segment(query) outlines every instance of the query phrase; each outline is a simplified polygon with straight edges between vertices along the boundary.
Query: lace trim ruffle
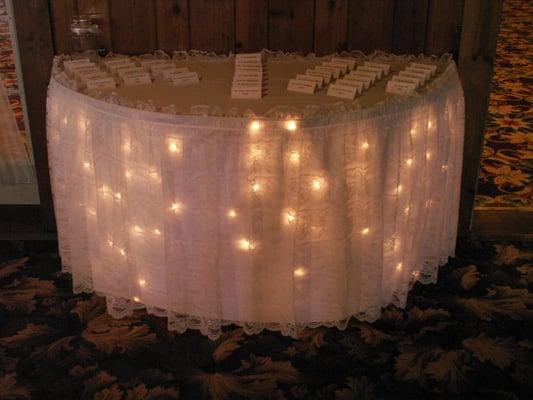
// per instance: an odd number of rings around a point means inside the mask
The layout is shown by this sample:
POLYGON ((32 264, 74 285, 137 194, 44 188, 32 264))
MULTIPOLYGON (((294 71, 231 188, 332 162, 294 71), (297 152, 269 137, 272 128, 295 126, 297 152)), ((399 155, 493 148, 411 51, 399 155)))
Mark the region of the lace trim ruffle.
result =
MULTIPOLYGON (((356 111, 361 109, 357 99, 351 102, 342 101, 321 105, 309 104, 298 107, 294 107, 282 105, 272 107, 265 114, 257 115, 251 108, 243 111, 233 107, 225 109, 218 106, 200 104, 192 106, 188 109, 180 108, 172 104, 159 108, 149 101, 131 101, 120 96, 115 92, 87 91, 80 88, 78 83, 67 76, 60 67, 62 61, 72 59, 70 55, 59 55, 54 58, 54 65, 52 71, 52 79, 71 89, 104 102, 129 108, 174 115, 208 116, 221 117, 261 117, 279 120, 289 117, 294 118, 306 118, 317 116, 330 115, 356 111)), ((447 53, 440 56, 410 55, 397 55, 379 51, 366 55, 359 51, 344 51, 332 55, 348 56, 358 60, 391 62, 404 61, 429 61, 441 63, 447 63, 446 69, 430 83, 425 86, 421 92, 416 92, 410 97, 415 99, 443 86, 448 82, 451 77, 456 75, 456 67, 451 54, 447 53)), ((144 59, 196 59, 204 61, 215 61, 234 57, 234 53, 224 54, 218 54, 196 50, 182 51, 176 51, 170 56, 161 50, 131 58, 144 59)), ((262 50, 271 61, 278 61, 292 59, 321 60, 332 56, 317 56, 313 53, 305 55, 297 52, 289 52, 262 50)), ((406 97, 388 96, 384 100, 373 105, 370 109, 378 109, 392 104, 405 102, 406 97)), ((88 52, 83 55, 94 58, 98 57, 95 52, 88 52)), ((115 55, 111 52, 107 57, 115 55)))

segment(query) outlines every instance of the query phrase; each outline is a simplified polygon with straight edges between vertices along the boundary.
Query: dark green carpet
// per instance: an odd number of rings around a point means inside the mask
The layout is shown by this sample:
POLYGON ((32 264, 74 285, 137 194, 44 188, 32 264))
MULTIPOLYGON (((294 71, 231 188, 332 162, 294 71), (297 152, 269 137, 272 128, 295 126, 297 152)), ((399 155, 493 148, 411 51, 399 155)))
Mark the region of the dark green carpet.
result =
POLYGON ((239 328, 228 327, 223 338, 215 343, 193 331, 180 335, 166 331, 166 320, 139 312, 133 317, 116 321, 105 313, 105 300, 95 295, 72 295, 70 276, 61 273, 54 243, 5 243, 0 243, 0 260, 15 260, 0 264, 0 399, 194 399, 406 399, 526 399, 533 391, 533 247, 520 244, 471 244, 460 246, 457 258, 441 268, 437 285, 416 285, 410 294, 406 310, 388 307, 374 325, 353 321, 345 332, 323 328, 302 332, 300 341, 269 332, 254 336, 244 336, 239 328))

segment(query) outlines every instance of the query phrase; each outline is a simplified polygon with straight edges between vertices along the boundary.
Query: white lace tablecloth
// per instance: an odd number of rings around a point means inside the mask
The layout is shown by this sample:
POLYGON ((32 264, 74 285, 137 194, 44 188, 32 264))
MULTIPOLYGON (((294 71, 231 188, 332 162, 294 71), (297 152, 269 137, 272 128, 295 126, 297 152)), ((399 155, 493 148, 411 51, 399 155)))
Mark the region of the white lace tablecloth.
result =
MULTIPOLYGON (((253 105, 244 113, 204 107, 195 115, 168 109, 150 110, 150 103, 137 103, 138 109, 118 94, 99 94, 97 98, 75 91, 58 69, 57 59, 48 94, 48 150, 61 256, 64 269, 72 273, 75 292, 94 291, 106 295, 109 313, 117 318, 131 313, 135 308, 146 307, 149 312, 168 317, 168 328, 182 332, 192 327, 215 339, 221 334, 221 325, 232 323, 242 326, 248 334, 270 329, 295 337, 299 328, 324 325, 344 328, 351 317, 372 321, 378 318, 382 307, 392 303, 402 308, 413 282, 435 283, 439 266, 455 251, 464 128, 463 96, 454 61, 447 61, 439 74, 425 90, 410 97, 390 96, 365 108, 359 103, 326 98, 323 105, 284 107, 254 116, 253 105)), ((381 55, 381 59, 405 62, 405 58, 381 55)))

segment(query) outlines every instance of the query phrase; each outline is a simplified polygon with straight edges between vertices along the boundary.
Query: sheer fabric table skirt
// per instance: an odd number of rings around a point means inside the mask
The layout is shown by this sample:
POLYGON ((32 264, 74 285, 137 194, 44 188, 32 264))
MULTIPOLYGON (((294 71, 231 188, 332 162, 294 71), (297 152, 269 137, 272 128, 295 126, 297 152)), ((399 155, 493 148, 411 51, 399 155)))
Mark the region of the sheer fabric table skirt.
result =
POLYGON ((106 295, 109 313, 117 318, 131 313, 135 308, 146 307, 149 312, 168 317, 169 328, 182 332, 192 327, 215 339, 221 334, 221 325, 232 323, 243 326, 248 334, 270 328, 295 337, 299 328, 323 325, 344 328, 351 317, 372 321, 379 317, 381 308, 391 303, 403 308, 411 284, 435 282, 438 269, 455 250, 464 127, 464 98, 453 61, 428 93, 368 108, 295 119, 168 115, 110 104, 74 91, 52 77, 48 98, 48 148, 61 256, 64 268, 72 274, 75 292, 94 291, 106 295))

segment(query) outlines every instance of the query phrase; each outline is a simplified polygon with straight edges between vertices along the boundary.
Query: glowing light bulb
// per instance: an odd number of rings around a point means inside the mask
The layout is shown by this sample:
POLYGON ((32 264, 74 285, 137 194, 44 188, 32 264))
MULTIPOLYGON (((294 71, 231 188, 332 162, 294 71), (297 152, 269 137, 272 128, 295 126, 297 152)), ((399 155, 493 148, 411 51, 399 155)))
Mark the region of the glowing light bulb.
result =
POLYGON ((126 253, 124 249, 119 249, 119 251, 122 256, 126 256, 126 253))
POLYGON ((253 192, 257 193, 260 192, 261 189, 261 185, 258 183, 254 183, 252 187, 253 192))
POLYGON ((369 228, 365 228, 361 230, 361 234, 366 235, 369 233, 369 228))
POLYGON ((92 216, 96 216, 97 212, 96 214, 96 209, 92 208, 87 208, 87 212, 92 216))
POLYGON ((143 231, 141 227, 137 225, 134 225, 132 229, 134 233, 140 234, 144 232, 143 231))
POLYGON ((92 165, 88 162, 84 162, 84 168, 87 170, 89 170, 91 166, 92 165))
POLYGON ((322 188, 323 184, 323 183, 322 179, 318 178, 314 178, 316 179, 313 179, 311 185, 314 191, 315 190, 320 190, 322 188))
POLYGON ((399 262, 396 267, 398 269, 396 270, 401 270, 403 266, 402 262, 399 262))
POLYGON ((426 158, 428 161, 431 157, 431 154, 428 150, 428 152, 426 152, 426 158))
POLYGON ((361 149, 365 150, 369 148, 369 144, 368 142, 365 142, 361 145, 361 149))
POLYGON ((289 157, 289 160, 293 163, 298 163, 300 160, 300 155, 297 151, 292 151, 289 157))
POLYGON ((290 131, 295 131, 298 127, 297 121, 293 119, 289 119, 291 120, 286 121, 285 126, 286 129, 290 131))
POLYGON ((302 277, 306 275, 306 270, 304 268, 300 267, 299 267, 294 270, 294 276, 300 278, 298 277, 302 277))
POLYGON ((252 132, 258 132, 262 127, 262 122, 258 120, 253 120, 249 125, 249 130, 252 132))
POLYGON ((177 143, 175 142, 170 142, 168 148, 171 153, 178 153, 179 151, 179 147, 177 143))
POLYGON ((432 122, 430 121, 428 121, 427 125, 428 129, 431 129, 432 127, 432 122))
POLYGON ((159 178, 159 174, 155 170, 151 170, 149 173, 150 177, 153 179, 157 179, 159 178))
POLYGON ((406 207, 404 211, 405 215, 408 215, 410 211, 410 207, 406 207))
POLYGON ((122 193, 119 192, 115 193, 114 198, 115 196, 115 199, 120 201, 122 197, 121 198, 121 194, 122 193))
POLYGON ((443 171, 445 171, 449 168, 448 167, 447 165, 442 165, 442 167, 441 167, 443 171))
POLYGON ((413 164, 413 159, 411 158, 409 159, 407 159, 406 162, 407 165, 410 166, 413 164))
POLYGON ((181 207, 182 208, 180 203, 172 203, 170 209, 172 212, 177 214, 178 213, 181 211, 181 207))
POLYGON ((130 142, 127 142, 123 144, 122 148, 125 153, 129 153, 131 150, 130 142))
POLYGON ((403 189, 402 185, 398 185, 397 190, 398 195, 400 192, 401 194, 402 189, 403 189))
POLYGON ((229 211, 228 209, 227 216, 230 218, 236 218, 237 214, 235 210, 234 209, 230 209, 229 211))
POLYGON ((247 239, 242 239, 238 241, 238 247, 242 250, 249 251, 254 249, 255 247, 255 246, 252 241, 251 241, 247 239))
POLYGON ((102 185, 100 189, 100 193, 103 197, 107 195, 109 190, 109 189, 106 185, 102 185))
POLYGON ((160 230, 156 228, 156 229, 153 230, 153 233, 158 236, 161 235, 161 231, 160 230))
POLYGON ((68 118, 65 116, 62 121, 64 125, 67 125, 68 123, 68 118))
POLYGON ((132 175, 130 171, 129 170, 125 172, 126 179, 127 177, 128 179, 131 178, 132 175))
POLYGON ((419 274, 419 271, 413 271, 413 272, 412 274, 415 279, 418 278, 419 274))
POLYGON ((140 302, 140 301, 139 297, 135 296, 134 295, 133 300, 136 302, 140 302))
POLYGON ((296 215, 292 210, 291 212, 290 210, 286 212, 286 215, 288 223, 291 223, 295 221, 296 219, 296 215))
POLYGON ((143 279, 139 279, 139 285, 143 287, 146 285, 146 281, 143 279))
POLYGON ((415 135, 417 131, 415 127, 412 127, 410 131, 411 135, 415 135))
POLYGON ((113 242, 112 240, 108 240, 107 242, 108 246, 112 247, 114 243, 113 242))

